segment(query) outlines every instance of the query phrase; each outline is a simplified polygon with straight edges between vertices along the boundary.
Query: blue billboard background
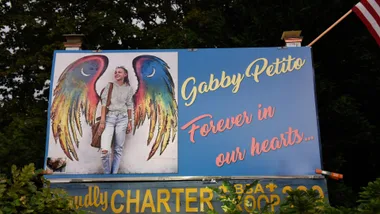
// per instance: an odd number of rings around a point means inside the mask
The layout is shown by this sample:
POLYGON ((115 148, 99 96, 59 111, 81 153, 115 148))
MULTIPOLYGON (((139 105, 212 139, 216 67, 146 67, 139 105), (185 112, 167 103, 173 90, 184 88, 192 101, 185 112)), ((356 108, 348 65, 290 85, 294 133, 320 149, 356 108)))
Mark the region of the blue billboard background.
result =
MULTIPOLYGON (((315 174, 315 169, 321 167, 319 134, 317 118, 313 67, 312 66, 311 49, 307 47, 293 48, 235 48, 227 49, 167 50, 103 51, 101 54, 133 52, 178 52, 178 84, 175 89, 178 96, 178 173, 167 174, 159 173, 103 175, 73 175, 67 174, 51 175, 47 177, 146 177, 169 176, 288 176, 311 175, 315 174)), ((56 53, 88 53, 91 51, 58 51, 56 53)))

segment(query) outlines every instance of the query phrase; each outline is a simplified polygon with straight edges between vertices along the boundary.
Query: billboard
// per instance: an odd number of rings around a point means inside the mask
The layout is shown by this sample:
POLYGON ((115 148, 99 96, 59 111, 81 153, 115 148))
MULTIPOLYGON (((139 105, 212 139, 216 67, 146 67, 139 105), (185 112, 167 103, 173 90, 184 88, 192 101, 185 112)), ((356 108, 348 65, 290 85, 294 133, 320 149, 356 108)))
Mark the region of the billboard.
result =
MULTIPOLYGON (((217 194, 207 187, 217 187, 227 193, 227 190, 220 181, 215 183, 208 183, 200 181, 179 181, 171 182, 132 182, 128 183, 124 182, 76 183, 52 184, 52 188, 61 188, 67 191, 72 198, 72 205, 77 209, 92 211, 96 213, 205 213, 206 210, 213 209, 219 213, 223 213, 220 201, 217 200, 217 194)), ((245 213, 249 213, 263 209, 266 204, 272 203, 269 207, 269 211, 278 211, 281 204, 284 202, 287 195, 287 190, 293 190, 298 189, 303 190, 312 189, 317 191, 322 198, 328 198, 326 182, 323 178, 321 179, 266 179, 260 180, 259 184, 248 190, 243 197, 244 202, 238 207, 245 213)), ((253 180, 232 180, 238 195, 241 195, 246 185, 251 183, 253 180)))
POLYGON ((55 51, 51 77, 46 149, 46 167, 54 171, 53 177, 77 178, 82 177, 112 178, 118 177, 225 176, 294 176, 315 175, 315 169, 321 167, 319 135, 317 116, 311 51, 310 47, 290 48, 256 48, 141 50, 112 50, 98 52, 88 51, 55 51), (93 125, 99 120, 104 128, 101 136, 102 148, 92 147, 93 137, 93 125), (101 111, 106 107, 110 83, 114 83, 107 114, 101 111))

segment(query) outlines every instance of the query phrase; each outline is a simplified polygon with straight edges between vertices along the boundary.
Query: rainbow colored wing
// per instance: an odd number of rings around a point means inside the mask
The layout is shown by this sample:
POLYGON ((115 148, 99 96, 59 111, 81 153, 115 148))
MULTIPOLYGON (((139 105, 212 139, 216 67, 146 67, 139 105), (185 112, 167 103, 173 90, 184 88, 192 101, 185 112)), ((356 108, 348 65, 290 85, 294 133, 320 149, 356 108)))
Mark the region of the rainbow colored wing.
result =
POLYGON ((168 145, 171 135, 171 141, 174 141, 177 131, 178 120, 177 115, 177 103, 175 97, 175 88, 173 80, 168 70, 169 66, 161 59, 157 57, 148 55, 142 55, 137 57, 133 61, 133 66, 138 82, 138 88, 133 98, 134 102, 134 129, 133 133, 143 124, 146 118, 150 119, 149 135, 147 141, 148 146, 152 140, 157 125, 158 129, 153 145, 149 154, 147 160, 151 159, 161 144, 160 155, 163 153, 168 145))
POLYGON ((63 72, 57 82, 57 85, 54 90, 54 99, 52 103, 51 110, 52 130, 55 141, 59 141, 62 149, 68 158, 72 160, 79 160, 77 153, 74 147, 74 142, 78 149, 79 148, 78 131, 80 136, 82 136, 82 129, 80 120, 81 112, 84 114, 86 123, 90 125, 94 124, 96 116, 96 110, 100 98, 95 89, 96 82, 105 71, 108 65, 108 57, 101 55, 91 55, 79 59, 69 65, 63 72))

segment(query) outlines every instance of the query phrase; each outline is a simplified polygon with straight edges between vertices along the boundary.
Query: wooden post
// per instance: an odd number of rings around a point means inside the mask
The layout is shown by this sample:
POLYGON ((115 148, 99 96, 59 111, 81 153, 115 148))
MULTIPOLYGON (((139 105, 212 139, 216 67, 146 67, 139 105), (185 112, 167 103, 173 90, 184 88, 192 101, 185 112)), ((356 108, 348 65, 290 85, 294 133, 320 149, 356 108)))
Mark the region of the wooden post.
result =
POLYGON ((311 46, 322 37, 334 27, 350 14, 353 11, 351 10, 350 10, 345 14, 332 25, 321 34, 308 45, 306 45, 310 47, 311 46))

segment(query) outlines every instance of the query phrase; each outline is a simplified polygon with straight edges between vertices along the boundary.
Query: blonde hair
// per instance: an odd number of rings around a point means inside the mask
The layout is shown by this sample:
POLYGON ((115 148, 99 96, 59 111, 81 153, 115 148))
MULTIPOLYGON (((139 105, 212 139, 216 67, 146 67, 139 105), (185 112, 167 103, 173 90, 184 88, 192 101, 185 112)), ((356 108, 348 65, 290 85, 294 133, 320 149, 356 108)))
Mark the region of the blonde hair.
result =
POLYGON ((124 83, 128 84, 129 85, 130 85, 128 75, 128 70, 123 66, 117 66, 116 69, 120 68, 120 69, 124 70, 125 73, 127 73, 127 75, 124 79, 124 83))

